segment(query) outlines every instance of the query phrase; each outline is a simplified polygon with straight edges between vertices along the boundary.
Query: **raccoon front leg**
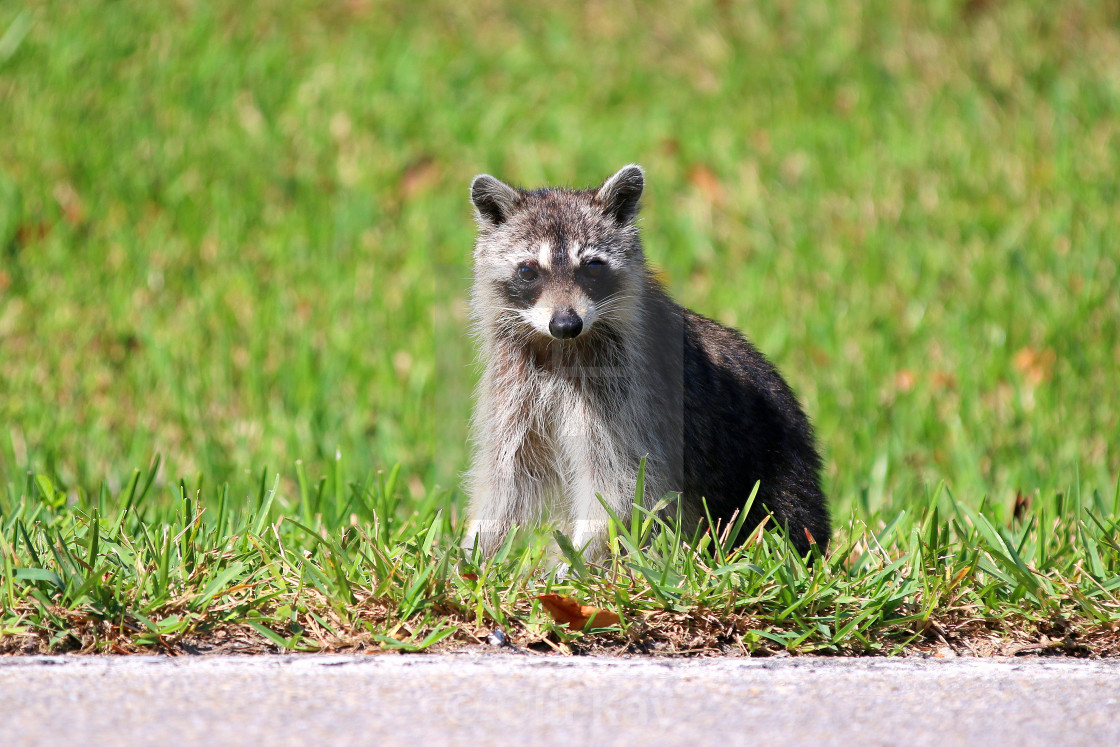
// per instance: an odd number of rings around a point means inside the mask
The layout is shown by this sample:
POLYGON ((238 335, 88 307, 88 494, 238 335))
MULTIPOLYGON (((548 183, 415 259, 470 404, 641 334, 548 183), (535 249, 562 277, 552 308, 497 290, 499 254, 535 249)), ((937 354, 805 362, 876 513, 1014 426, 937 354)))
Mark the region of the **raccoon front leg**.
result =
POLYGON ((518 525, 540 521, 550 493, 555 491, 559 480, 547 442, 535 429, 519 430, 508 424, 503 438, 480 439, 483 445, 476 458, 470 474, 470 521, 461 547, 470 551, 476 544, 486 558, 495 554, 511 529, 518 525))
POLYGON ((608 553, 608 531, 610 516, 605 507, 604 503, 620 518, 629 516, 633 499, 632 487, 618 482, 613 476, 597 478, 589 474, 587 479, 577 480, 570 503, 569 532, 573 545, 582 550, 585 559, 592 562, 602 559, 608 553))
POLYGON ((531 521, 532 515, 528 508, 528 503, 533 501, 534 486, 528 481, 509 473, 487 477, 470 499, 470 520, 462 544, 463 549, 470 551, 477 545, 484 558, 495 554, 510 531, 514 526, 531 521))
MULTIPOLYGON (((624 522, 630 522, 636 497, 637 475, 641 459, 633 457, 606 463, 588 460, 590 467, 574 484, 569 503, 570 511, 569 515, 570 537, 575 546, 583 548, 585 559, 593 561, 600 560, 607 554, 610 516, 607 509, 624 522)), ((661 455, 646 454, 646 468, 642 501, 644 508, 651 508, 664 499, 670 501, 662 513, 668 516, 675 515, 675 504, 672 500, 673 496, 679 496, 679 489, 666 479, 661 455)))
POLYGON ((610 515, 608 509, 620 518, 630 517, 638 465, 637 461, 629 459, 618 448, 618 441, 604 424, 577 406, 571 409, 564 435, 568 460, 569 490, 566 501, 569 536, 575 547, 583 549, 585 559, 594 561, 606 556, 610 515))

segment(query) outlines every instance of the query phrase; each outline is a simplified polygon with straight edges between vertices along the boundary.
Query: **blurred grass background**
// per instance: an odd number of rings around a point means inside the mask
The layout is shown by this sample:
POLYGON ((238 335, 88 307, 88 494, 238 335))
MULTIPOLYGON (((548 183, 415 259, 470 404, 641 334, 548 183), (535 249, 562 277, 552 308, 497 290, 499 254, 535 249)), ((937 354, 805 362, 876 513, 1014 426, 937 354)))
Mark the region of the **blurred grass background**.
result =
POLYGON ((402 462, 414 496, 432 485, 454 486, 464 464, 472 353, 463 315, 473 229, 466 184, 482 170, 525 185, 593 185, 629 161, 648 169, 643 228, 646 249, 682 303, 744 331, 781 367, 816 423, 827 461, 826 486, 837 508, 905 506, 944 480, 960 498, 1010 504, 1018 492, 1087 486, 1108 491, 1120 472, 1120 218, 1120 2, 807 1, 541 4, 490 2, 89 2, 0 3, 0 482, 20 484, 27 469, 51 474, 63 487, 119 486, 160 451, 165 481, 202 474, 212 484, 267 466, 291 476, 297 458, 319 474, 339 451, 353 474, 402 462))

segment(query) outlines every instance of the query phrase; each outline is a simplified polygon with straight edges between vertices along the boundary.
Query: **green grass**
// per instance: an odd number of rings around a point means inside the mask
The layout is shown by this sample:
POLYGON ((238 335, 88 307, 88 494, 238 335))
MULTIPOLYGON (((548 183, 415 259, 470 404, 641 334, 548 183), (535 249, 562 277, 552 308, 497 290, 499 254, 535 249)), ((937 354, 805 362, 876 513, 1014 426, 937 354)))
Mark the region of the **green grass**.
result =
POLYGON ((78 494, 70 506, 45 475, 30 479, 21 497, 1 499, 3 572, 0 652, 78 650, 86 652, 313 651, 440 648, 483 641, 493 627, 502 627, 518 645, 574 652, 891 654, 939 645, 983 655, 1038 650, 1085 655, 1120 655, 1120 487, 1113 496, 1047 496, 1019 517, 1007 517, 990 504, 973 509, 939 488, 905 510, 873 515, 869 527, 851 517, 828 556, 808 564, 778 535, 738 524, 687 537, 642 510, 612 525, 612 560, 592 568, 561 534, 555 538, 569 568, 566 580, 547 570, 554 561, 542 536, 506 543, 492 562, 459 553, 447 491, 434 491, 421 501, 401 501, 398 469, 344 485, 339 470, 312 483, 299 465, 299 493, 287 501, 264 472, 256 492, 234 497, 227 485, 206 492, 180 483, 175 502, 158 501, 150 490, 158 470, 136 471, 121 493, 78 494), (600 632, 569 630, 554 623, 533 597, 557 592, 622 614, 621 623, 600 632), (741 547, 729 549, 738 536, 750 536, 741 547))
POLYGON ((668 648, 718 650, 725 634, 756 650, 886 651, 959 633, 979 647, 981 623, 1005 643, 1076 628, 1101 652, 1116 650, 1120 449, 1120 148, 1120 13, 1113 2, 952 2, 587 4, 583 7, 357 1, 342 3, 6 3, 0 6, 0 487, 0 646, 93 649, 180 646, 218 633, 298 647, 450 645, 496 624, 567 647, 662 640, 668 648), (642 226, 647 249, 681 302, 744 331, 778 364, 812 414, 827 460, 825 479, 839 530, 832 554, 810 570, 767 537, 729 560, 710 549, 681 554, 667 533, 601 572, 574 575, 560 590, 621 611, 624 630, 588 639, 554 629, 528 599, 550 583, 539 570, 545 540, 528 536, 474 583, 454 571, 473 357, 462 317, 473 231, 465 185, 481 170, 524 184, 592 184, 635 160, 648 170, 642 226), (390 490, 375 475, 400 463, 390 490))

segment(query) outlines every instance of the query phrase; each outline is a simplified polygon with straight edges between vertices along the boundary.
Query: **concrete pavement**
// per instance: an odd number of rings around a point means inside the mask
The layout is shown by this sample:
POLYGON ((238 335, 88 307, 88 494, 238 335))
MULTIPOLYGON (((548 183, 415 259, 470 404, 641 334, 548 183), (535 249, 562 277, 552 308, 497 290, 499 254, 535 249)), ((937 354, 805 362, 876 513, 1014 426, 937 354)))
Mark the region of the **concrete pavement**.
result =
POLYGON ((568 658, 539 656, 454 654, 432 655, 201 657, 64 657, 0 658, 0 745, 202 745, 240 744, 299 745, 555 744, 570 747, 647 744, 1104 745, 1120 744, 1120 661, 1097 662, 1056 659, 817 659, 809 658, 697 660, 568 658))

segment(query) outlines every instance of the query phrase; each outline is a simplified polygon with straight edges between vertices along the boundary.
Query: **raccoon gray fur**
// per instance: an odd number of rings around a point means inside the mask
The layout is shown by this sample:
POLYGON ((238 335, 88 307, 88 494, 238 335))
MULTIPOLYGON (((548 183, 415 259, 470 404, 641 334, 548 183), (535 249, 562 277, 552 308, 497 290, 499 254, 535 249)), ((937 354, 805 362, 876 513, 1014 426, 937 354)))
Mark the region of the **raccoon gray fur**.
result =
POLYGON ((479 230, 474 252, 472 312, 485 368, 478 387, 472 425, 473 461, 466 480, 471 519, 463 544, 492 556, 512 527, 539 522, 550 514, 589 558, 600 558, 606 549, 608 516, 597 494, 621 517, 630 516, 640 459, 646 457, 645 499, 651 506, 669 493, 680 494, 682 518, 691 523, 704 519, 704 499, 713 520, 726 523, 743 508, 757 480, 760 488, 746 525, 752 528, 770 511, 802 554, 814 540, 824 550, 830 538, 828 508, 819 483, 820 462, 810 424, 792 391, 767 359, 738 333, 674 303, 648 269, 635 223, 645 179, 641 167, 629 164, 595 189, 519 189, 482 174, 470 184, 479 230))

